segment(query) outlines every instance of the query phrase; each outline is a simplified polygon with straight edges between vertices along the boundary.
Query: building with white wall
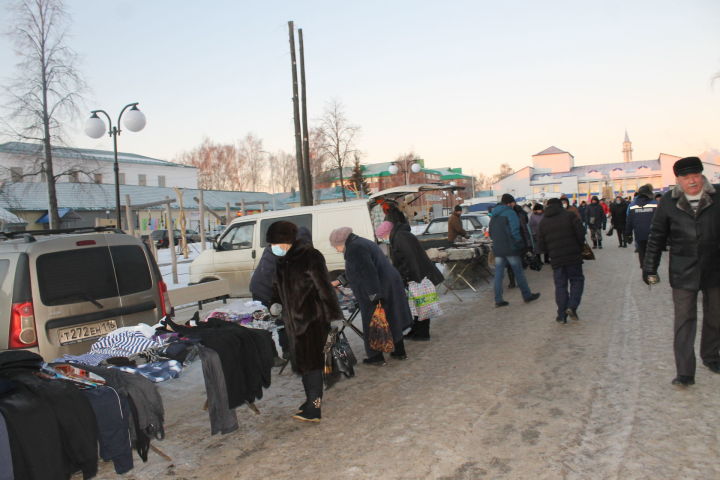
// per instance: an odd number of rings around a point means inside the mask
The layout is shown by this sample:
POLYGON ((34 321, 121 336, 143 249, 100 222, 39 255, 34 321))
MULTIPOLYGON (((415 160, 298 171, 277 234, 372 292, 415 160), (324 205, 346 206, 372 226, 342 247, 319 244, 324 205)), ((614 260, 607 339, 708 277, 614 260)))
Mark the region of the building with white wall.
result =
MULTIPOLYGON (((121 185, 157 186, 164 187, 197 188, 198 169, 194 167, 135 154, 118 152, 119 178, 121 185)), ((110 184, 115 184, 113 165, 114 161, 114 151, 60 147, 52 147, 54 174, 60 175, 56 182, 110 184)), ((43 145, 39 144, 19 142, 0 143, 0 181, 13 182, 45 182, 43 145)))
MULTIPOLYGON (((631 196, 640 186, 651 183, 656 191, 664 191, 676 183, 672 168, 679 156, 662 153, 655 159, 645 160, 632 160, 632 146, 626 131, 623 147, 623 162, 575 166, 575 159, 572 154, 559 148, 552 146, 532 156, 532 164, 493 184, 493 191, 498 198, 504 193, 510 193, 519 201, 540 201, 555 197, 566 196, 579 202, 595 195, 600 197, 631 196)), ((720 183, 720 165, 704 161, 704 174, 712 183, 720 183)))

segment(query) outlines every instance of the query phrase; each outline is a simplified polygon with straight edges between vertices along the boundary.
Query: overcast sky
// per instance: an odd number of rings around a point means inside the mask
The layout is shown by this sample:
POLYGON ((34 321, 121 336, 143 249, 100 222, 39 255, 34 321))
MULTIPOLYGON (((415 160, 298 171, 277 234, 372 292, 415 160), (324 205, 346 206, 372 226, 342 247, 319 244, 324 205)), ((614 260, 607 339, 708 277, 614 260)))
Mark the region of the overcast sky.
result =
MULTIPOLYGON (((531 155, 553 145, 573 153, 578 164, 622 161, 622 141, 627 127, 637 160, 657 158, 660 152, 684 156, 720 147, 720 80, 713 85, 712 78, 720 69, 720 4, 717 0, 477 1, 264 1, 118 0, 112 1, 66 0, 72 18, 70 46, 82 56, 81 70, 90 87, 86 109, 103 108, 115 117, 126 103, 138 101, 147 116, 148 126, 140 133, 123 132, 119 139, 119 150, 171 160, 179 153, 197 146, 204 137, 230 143, 251 131, 263 139, 265 150, 294 152, 289 51, 287 20, 304 29, 309 118, 317 120, 329 99, 336 98, 344 103, 348 118, 363 129, 358 142, 365 162, 389 161, 412 149, 431 166, 462 167, 467 173, 494 173, 503 161, 517 168, 529 164, 531 155)), ((85 118, 77 119, 71 142, 78 147, 112 149, 111 139, 92 140, 81 133, 85 118)), ((16 62, 9 38, 0 37, 0 76, 5 84, 16 62)), ((0 25, 9 25, 8 10, 1 10, 0 25)))

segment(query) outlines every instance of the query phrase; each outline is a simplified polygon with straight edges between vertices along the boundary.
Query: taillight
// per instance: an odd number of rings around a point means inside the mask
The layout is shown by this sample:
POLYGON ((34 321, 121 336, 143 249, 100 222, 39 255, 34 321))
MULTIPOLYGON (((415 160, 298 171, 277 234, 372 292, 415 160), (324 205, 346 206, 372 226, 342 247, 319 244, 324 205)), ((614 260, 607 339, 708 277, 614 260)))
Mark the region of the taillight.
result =
POLYGON ((162 316, 166 316, 171 306, 170 304, 167 286, 164 281, 158 281, 158 286, 160 297, 160 304, 162 316))
POLYGON ((25 302, 12 304, 9 341, 9 348, 13 349, 34 347, 37 346, 37 336, 35 324, 33 305, 31 302, 25 302))

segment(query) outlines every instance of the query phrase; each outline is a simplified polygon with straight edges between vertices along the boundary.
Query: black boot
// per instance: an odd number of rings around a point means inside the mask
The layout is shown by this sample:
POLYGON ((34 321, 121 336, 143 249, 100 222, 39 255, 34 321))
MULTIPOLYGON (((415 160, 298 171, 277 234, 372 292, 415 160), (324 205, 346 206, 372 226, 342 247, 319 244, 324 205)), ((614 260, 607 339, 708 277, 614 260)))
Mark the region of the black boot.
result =
POLYGON ((301 376, 306 395, 306 401, 301 407, 300 411, 292 417, 302 421, 313 422, 320 422, 321 418, 321 408, 323 392, 323 381, 322 370, 315 370, 301 376))
POLYGON ((418 317, 416 316, 414 317, 413 318, 413 323, 410 329, 410 330, 404 337, 408 339, 413 339, 414 335, 416 334, 416 330, 418 327, 418 317))
POLYGON ((400 339, 400 341, 394 343, 394 351, 390 353, 391 357, 396 359, 403 360, 407 359, 407 357, 404 345, 404 341, 400 339))
POLYGON ((418 341, 426 341, 430 340, 429 328, 430 326, 430 320, 417 321, 417 326, 414 329, 413 336, 408 339, 418 341))

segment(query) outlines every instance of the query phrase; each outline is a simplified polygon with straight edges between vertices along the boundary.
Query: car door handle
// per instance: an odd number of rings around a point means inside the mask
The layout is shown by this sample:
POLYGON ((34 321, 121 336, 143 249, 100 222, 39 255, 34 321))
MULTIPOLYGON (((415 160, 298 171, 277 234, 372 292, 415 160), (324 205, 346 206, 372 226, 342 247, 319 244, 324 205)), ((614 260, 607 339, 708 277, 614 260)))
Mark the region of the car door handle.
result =
POLYGON ((251 255, 254 260, 256 257, 256 250, 253 249, 251 255))

